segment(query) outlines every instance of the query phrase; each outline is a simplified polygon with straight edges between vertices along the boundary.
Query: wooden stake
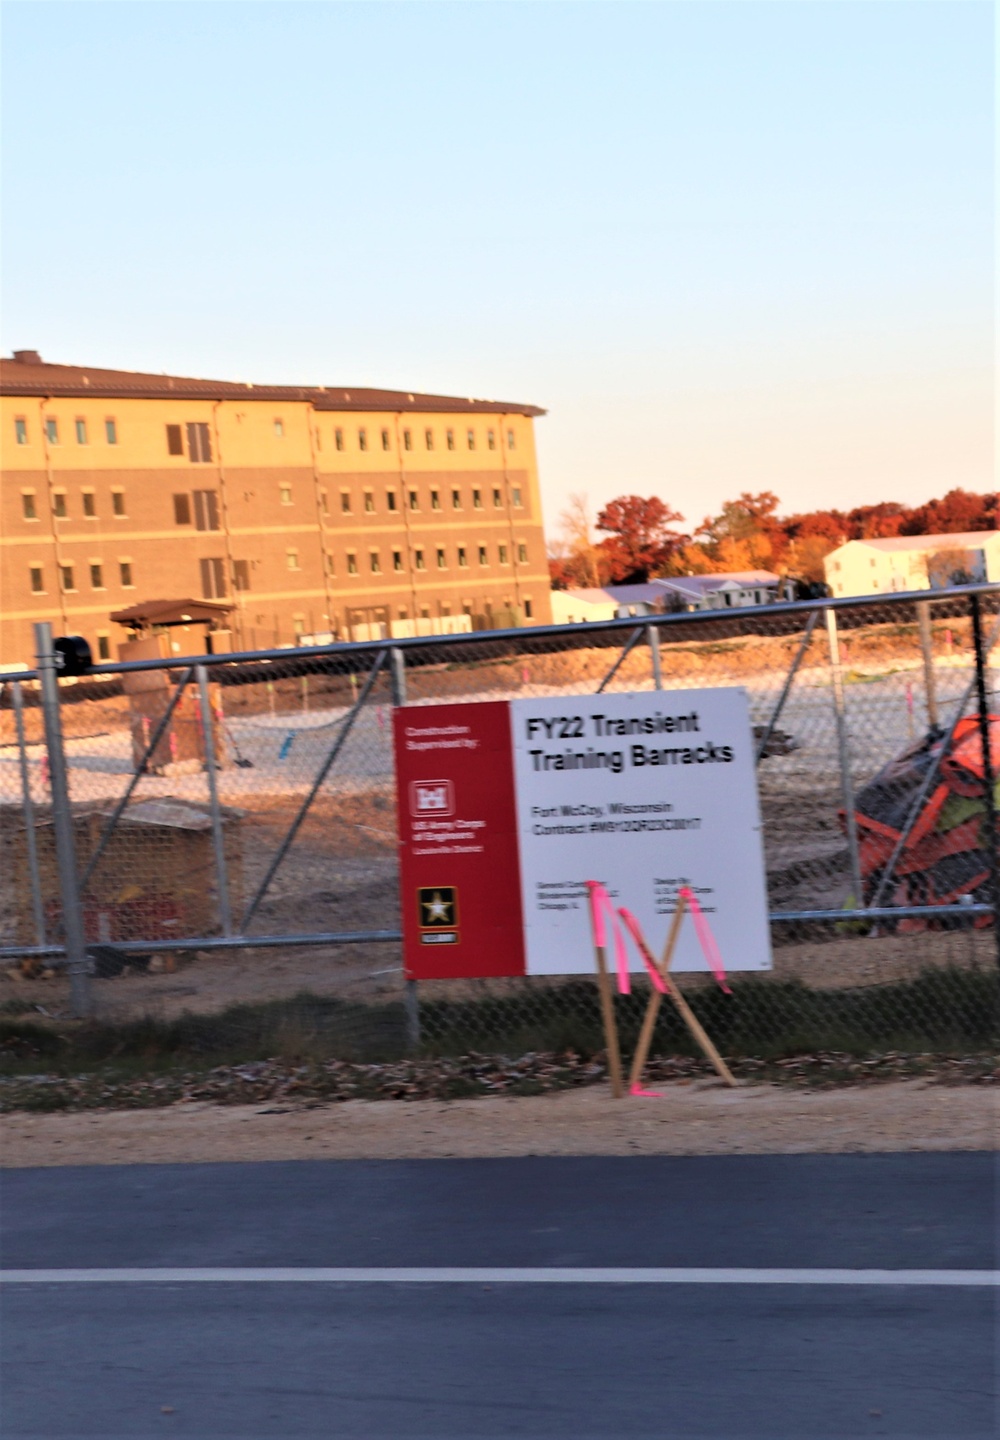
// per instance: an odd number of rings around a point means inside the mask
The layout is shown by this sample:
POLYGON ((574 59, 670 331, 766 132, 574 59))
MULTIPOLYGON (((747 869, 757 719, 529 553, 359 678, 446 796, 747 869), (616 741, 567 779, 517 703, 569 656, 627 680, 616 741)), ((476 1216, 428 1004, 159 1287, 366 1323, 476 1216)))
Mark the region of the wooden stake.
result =
MULTIPOLYGON (((654 1030, 663 996, 656 986, 652 987, 631 1068, 629 1080, 630 1091, 638 1085, 646 1064, 654 1030)), ((685 897, 680 894, 672 919, 661 962, 658 970, 666 983, 668 974, 686 906, 685 897)))
POLYGON ((595 945, 595 950, 603 1027, 613 1098, 623 1098, 624 1092, 621 1061, 617 1026, 615 1017, 610 977, 607 970, 605 947, 595 945))
MULTIPOLYGON (((735 1087, 737 1083, 721 1056, 674 983, 670 980, 664 968, 658 969, 667 987, 667 993, 677 1009, 694 1039, 717 1072, 727 1085, 735 1087)), ((640 947, 651 965, 656 963, 644 942, 640 942, 640 947)), ((654 998, 659 1000, 659 992, 654 989, 647 1011, 652 1007, 654 998)), ((643 1031, 646 1027, 644 1022, 643 1031)))

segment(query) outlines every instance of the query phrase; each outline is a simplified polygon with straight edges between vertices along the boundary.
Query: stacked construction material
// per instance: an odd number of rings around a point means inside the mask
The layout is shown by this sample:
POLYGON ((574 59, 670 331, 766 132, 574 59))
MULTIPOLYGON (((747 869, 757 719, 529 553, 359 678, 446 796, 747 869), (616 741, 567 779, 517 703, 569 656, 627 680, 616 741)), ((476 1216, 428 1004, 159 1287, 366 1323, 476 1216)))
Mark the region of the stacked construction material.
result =
MULTIPOLYGON (((988 904, 991 899, 989 846, 998 842, 989 836, 985 775, 979 715, 960 719, 949 744, 943 731, 936 729, 889 762, 856 796, 856 810, 864 903, 907 906, 957 903, 963 895, 988 904)), ((1000 807, 1000 714, 988 718, 996 807, 1000 807)), ((927 921, 905 918, 897 924, 901 933, 926 928, 927 921)), ((984 915, 974 922, 980 927, 992 922, 984 915)), ((942 919, 941 926, 950 927, 964 922, 942 919)))

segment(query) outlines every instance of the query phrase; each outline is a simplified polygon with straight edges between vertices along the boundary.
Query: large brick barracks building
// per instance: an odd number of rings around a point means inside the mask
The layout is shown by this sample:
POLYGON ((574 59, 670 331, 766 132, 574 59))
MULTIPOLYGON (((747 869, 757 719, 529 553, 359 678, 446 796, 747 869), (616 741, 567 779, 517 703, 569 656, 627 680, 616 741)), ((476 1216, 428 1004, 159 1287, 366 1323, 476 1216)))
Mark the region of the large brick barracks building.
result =
MULTIPOLYGON (((57 633, 82 633, 98 657, 114 658, 130 627, 109 616, 159 600, 203 599, 233 606, 224 620, 234 650, 292 644, 302 637, 356 639, 550 621, 549 590, 533 433, 535 406, 367 389, 256 386, 44 363, 34 351, 20 351, 1 363, 3 472, 0 511, 0 662, 32 662, 32 621, 51 620, 57 633)), ((202 631, 173 640, 188 652, 204 648, 202 631)))

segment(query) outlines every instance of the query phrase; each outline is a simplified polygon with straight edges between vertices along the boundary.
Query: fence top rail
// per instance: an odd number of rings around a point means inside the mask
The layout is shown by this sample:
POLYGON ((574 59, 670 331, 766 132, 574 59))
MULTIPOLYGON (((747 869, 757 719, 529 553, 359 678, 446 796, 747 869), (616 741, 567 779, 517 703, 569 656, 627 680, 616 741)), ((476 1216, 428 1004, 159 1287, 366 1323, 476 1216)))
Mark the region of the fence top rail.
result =
MULTIPOLYGON (((279 662, 287 665, 330 657, 352 657, 355 667, 369 666, 376 652, 389 648, 419 653, 437 649, 459 650, 484 644, 492 645, 515 642, 521 645, 562 638, 622 632, 623 642, 637 625, 652 626, 661 631, 678 626, 711 626, 741 621, 802 618, 818 610, 848 611, 863 608, 887 610, 916 603, 967 599, 974 595, 1000 595, 1000 581, 939 589, 834 598, 829 597, 723 609, 663 614, 632 615, 615 619, 438 635, 345 642, 316 646, 297 646, 217 654, 189 655, 129 662, 97 662, 81 679, 84 683, 92 678, 201 664, 212 668, 251 663, 279 662)), ((38 680, 38 670, 27 670, 0 674, 0 685, 38 680)))

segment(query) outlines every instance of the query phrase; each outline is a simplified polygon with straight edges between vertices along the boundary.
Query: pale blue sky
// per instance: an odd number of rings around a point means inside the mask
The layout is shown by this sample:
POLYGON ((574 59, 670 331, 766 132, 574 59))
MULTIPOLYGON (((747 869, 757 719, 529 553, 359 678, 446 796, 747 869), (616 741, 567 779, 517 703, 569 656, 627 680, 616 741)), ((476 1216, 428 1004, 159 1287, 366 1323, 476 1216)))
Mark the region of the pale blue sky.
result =
POLYGON ((621 492, 660 493, 695 523, 739 489, 775 488, 789 509, 886 498, 914 502, 958 484, 983 491, 993 484, 993 7, 987 3, 861 0, 612 4, 160 3, 17 0, 4 4, 4 349, 36 347, 49 360, 268 382, 375 385, 531 401, 551 411, 536 427, 549 528, 569 492, 586 491, 595 505, 621 492))

